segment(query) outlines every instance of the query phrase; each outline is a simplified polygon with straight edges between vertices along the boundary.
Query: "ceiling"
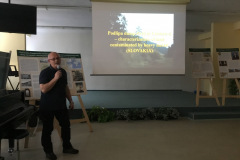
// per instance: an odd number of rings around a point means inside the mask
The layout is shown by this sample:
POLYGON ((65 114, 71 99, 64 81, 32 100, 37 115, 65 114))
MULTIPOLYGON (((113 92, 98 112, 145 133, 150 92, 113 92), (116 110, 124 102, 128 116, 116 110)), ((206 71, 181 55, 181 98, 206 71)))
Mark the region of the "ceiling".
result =
MULTIPOLYGON (((91 0, 0 0, 0 2, 7 3, 18 4, 38 6, 38 27, 51 26, 58 26, 62 27, 63 26, 72 27, 87 28, 91 28, 91 0), (60 9, 62 11, 56 11, 56 9, 60 9)), ((187 3, 187 7, 186 27, 188 31, 193 31, 198 32, 209 31, 211 27, 211 22, 231 22, 240 21, 240 0, 192 0, 188 5, 187 3)))

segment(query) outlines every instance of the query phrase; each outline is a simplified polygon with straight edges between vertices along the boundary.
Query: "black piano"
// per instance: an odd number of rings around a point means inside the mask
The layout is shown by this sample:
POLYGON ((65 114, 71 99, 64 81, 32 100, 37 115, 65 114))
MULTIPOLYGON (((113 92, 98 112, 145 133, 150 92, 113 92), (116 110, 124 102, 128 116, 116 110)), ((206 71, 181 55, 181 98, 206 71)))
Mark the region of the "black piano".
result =
MULTIPOLYGON (((27 121, 35 111, 35 106, 31 105, 28 105, 24 99, 24 92, 17 90, 6 91, 6 87, 7 79, 9 75, 8 70, 9 72, 9 64, 11 53, 7 53, 3 52, 0 51, 0 139, 4 138, 5 136, 10 134, 13 130, 14 129, 18 128, 19 126, 27 121)), ((0 157, 1 160, 4 157, 0 157)))
POLYGON ((35 106, 29 105, 25 102, 24 101, 24 93, 20 91, 15 91, 13 92, 7 93, 4 95, 0 95, 0 138, 5 136, 10 131, 18 127, 22 124, 26 122, 35 111, 35 106))
POLYGON ((34 111, 34 106, 30 106, 25 103, 24 99, 24 95, 22 91, 16 90, 7 91, 6 89, 7 79, 8 79, 10 83, 8 76, 13 76, 14 74, 17 78, 18 76, 18 71, 12 72, 9 71, 12 70, 8 68, 10 68, 9 64, 11 55, 11 51, 10 53, 2 52, 0 50, 0 138, 7 134, 9 130, 17 128, 19 126, 26 121, 29 117, 34 111))

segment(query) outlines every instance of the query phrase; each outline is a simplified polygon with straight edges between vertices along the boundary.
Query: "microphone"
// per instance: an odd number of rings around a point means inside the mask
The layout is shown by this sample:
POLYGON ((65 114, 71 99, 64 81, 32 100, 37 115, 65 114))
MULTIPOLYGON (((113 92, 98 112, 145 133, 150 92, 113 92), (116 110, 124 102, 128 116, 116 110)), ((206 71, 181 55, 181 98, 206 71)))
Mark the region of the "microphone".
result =
POLYGON ((59 70, 61 68, 60 65, 57 65, 57 69, 59 70))

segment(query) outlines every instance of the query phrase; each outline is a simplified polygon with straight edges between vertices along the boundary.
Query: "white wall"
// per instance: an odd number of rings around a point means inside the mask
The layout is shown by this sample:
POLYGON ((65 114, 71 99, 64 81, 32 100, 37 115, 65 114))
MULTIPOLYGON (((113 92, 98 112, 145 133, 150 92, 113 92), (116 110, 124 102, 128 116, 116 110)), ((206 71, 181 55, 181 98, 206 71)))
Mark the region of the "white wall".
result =
MULTIPOLYGON (((84 72, 86 81, 87 89, 90 90, 176 90, 195 91, 195 80, 188 75, 184 76, 91 76, 92 72, 92 29, 65 29, 57 28, 51 27, 53 28, 38 28, 36 35, 27 36, 26 41, 26 50, 37 51, 56 51, 62 53, 81 53, 82 57, 84 72)), ((189 68, 187 64, 186 73, 189 74, 189 68)), ((186 64, 190 63, 187 60, 186 64)))
MULTIPOLYGON (((15 65, 17 68, 18 71, 18 63, 17 54, 17 50, 25 50, 25 45, 26 47, 25 40, 25 34, 24 34, 6 33, 0 32, 0 51, 5 52, 12 52, 11 54, 10 65, 15 65)), ((18 86, 19 78, 19 77, 10 76, 9 78, 11 82, 14 89, 18 86)), ((12 88, 8 80, 7 83, 6 89, 8 90, 12 90, 12 88)))

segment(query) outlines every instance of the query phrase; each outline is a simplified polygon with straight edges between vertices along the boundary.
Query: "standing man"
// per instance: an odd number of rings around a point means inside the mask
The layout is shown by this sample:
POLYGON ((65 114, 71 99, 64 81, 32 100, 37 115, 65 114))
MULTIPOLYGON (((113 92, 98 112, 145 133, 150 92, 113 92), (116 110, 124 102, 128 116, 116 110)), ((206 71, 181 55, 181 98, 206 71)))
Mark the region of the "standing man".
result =
POLYGON ((66 100, 67 98, 70 104, 69 108, 72 109, 74 108, 74 104, 67 84, 67 75, 65 70, 59 67, 61 63, 61 59, 58 53, 52 51, 48 56, 48 61, 50 64, 50 66, 40 72, 39 81, 41 92, 41 96, 39 114, 40 112, 40 118, 42 121, 43 125, 41 141, 43 148, 47 158, 51 160, 56 160, 57 158, 53 151, 53 147, 51 139, 51 134, 53 130, 53 121, 55 116, 58 121, 61 128, 61 134, 63 150, 63 153, 77 154, 78 150, 74 149, 71 144, 70 139, 70 124, 68 112, 66 104, 66 100))

